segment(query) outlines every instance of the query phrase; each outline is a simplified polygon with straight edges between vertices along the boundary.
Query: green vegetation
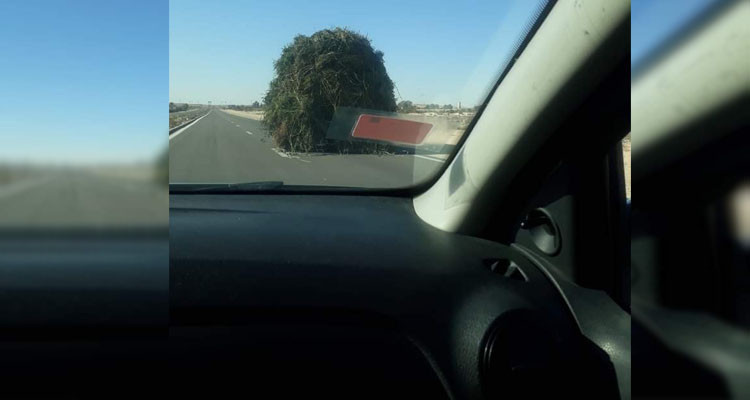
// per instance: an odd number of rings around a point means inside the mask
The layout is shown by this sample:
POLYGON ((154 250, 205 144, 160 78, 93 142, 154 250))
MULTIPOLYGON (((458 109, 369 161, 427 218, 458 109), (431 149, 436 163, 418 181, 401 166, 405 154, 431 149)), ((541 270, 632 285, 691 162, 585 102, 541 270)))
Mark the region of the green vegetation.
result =
POLYGON ((186 111, 190 108, 190 104, 180 103, 176 103, 170 102, 169 105, 169 111, 170 113, 177 112, 186 111))
POLYGON ((382 52, 373 49, 369 39, 362 35, 347 29, 335 28, 320 31, 310 36, 299 35, 282 50, 281 56, 274 64, 276 74, 264 99, 265 113, 264 120, 276 145, 285 150, 294 152, 318 150, 348 152, 353 151, 376 152, 387 146, 372 143, 331 141, 325 139, 328 125, 338 107, 352 107, 396 112, 397 108, 393 92, 394 86, 385 69, 382 52))

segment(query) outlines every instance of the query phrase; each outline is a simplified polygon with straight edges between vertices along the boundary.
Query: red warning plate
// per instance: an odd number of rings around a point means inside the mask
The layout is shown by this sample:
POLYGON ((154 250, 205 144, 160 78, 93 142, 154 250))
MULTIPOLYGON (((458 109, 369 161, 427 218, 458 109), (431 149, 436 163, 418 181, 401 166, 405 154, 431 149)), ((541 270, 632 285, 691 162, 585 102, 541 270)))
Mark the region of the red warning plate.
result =
POLYGON ((387 117, 367 114, 360 115, 352 132, 352 137, 359 138, 413 144, 420 144, 432 128, 432 124, 420 122, 387 117))

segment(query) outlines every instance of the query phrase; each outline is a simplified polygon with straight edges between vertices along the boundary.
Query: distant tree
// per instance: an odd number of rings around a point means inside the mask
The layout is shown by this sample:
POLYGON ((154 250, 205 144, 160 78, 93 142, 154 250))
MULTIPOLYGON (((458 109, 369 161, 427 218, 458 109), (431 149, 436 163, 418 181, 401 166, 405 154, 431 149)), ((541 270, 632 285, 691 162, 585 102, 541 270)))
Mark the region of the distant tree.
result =
POLYGON ((336 28, 319 31, 310 36, 299 35, 283 49, 280 58, 274 62, 275 76, 263 101, 266 105, 264 120, 276 145, 289 151, 308 151, 321 147, 331 150, 348 151, 352 150, 377 151, 377 146, 367 143, 334 142, 326 140, 327 127, 338 107, 350 107, 392 111, 397 109, 394 94, 394 86, 386 71, 382 52, 374 50, 369 39, 362 35, 347 29, 336 28))
POLYGON ((442 109, 448 110, 452 110, 453 109, 453 105, 449 104, 447 104, 443 106, 442 109))
POLYGON ((252 103, 251 107, 256 109, 261 107, 260 103, 257 101, 256 101, 252 103))
POLYGON ((189 109, 189 105, 184 103, 182 104, 170 102, 169 105, 169 111, 170 113, 175 112, 185 111, 189 109))
POLYGON ((398 103, 398 111, 406 113, 410 112, 414 112, 416 109, 412 101, 402 101, 398 103))

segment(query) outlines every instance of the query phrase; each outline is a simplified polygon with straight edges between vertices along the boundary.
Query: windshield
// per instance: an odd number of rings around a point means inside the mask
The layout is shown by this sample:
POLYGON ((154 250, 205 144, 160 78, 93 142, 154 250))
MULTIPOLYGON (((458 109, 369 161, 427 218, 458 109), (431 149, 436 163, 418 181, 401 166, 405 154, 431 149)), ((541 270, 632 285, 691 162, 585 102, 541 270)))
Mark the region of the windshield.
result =
POLYGON ((404 2, 359 3, 355 2, 261 2, 227 1, 218 6, 212 2, 183 0, 170 2, 170 24, 169 183, 209 185, 214 184, 246 184, 240 187, 250 190, 257 181, 262 188, 293 185, 365 188, 404 188, 432 179, 449 159, 502 72, 548 1, 404 2))

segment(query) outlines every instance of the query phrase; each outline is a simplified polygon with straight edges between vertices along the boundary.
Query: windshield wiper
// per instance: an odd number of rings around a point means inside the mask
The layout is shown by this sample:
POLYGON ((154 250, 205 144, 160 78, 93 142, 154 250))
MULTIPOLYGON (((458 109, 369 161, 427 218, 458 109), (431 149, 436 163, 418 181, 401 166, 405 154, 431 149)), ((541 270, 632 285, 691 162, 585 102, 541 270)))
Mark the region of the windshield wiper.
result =
POLYGON ((245 192, 264 191, 277 189, 283 187, 284 183, 281 181, 258 181, 260 182, 209 184, 170 184, 170 192, 211 193, 245 192))

